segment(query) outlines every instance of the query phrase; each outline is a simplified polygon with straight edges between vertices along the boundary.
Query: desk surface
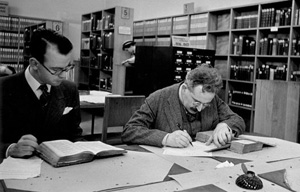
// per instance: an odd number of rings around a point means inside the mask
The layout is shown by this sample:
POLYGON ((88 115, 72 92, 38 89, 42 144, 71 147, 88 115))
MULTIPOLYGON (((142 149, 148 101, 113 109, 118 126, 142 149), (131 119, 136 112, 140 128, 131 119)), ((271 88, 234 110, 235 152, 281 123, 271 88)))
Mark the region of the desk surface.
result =
MULTIPOLYGON (((41 177, 24 180, 5 180, 6 187, 30 191, 98 191, 112 191, 116 190, 129 191, 179 191, 191 188, 200 187, 209 191, 216 191, 216 189, 227 191, 253 191, 242 189, 235 185, 235 179, 243 173, 239 163, 244 162, 248 168, 258 174, 262 174, 282 169, 296 169, 300 171, 300 145, 291 142, 275 139, 279 146, 274 147, 267 147, 260 151, 241 155, 241 154, 236 155, 232 152, 227 150, 220 152, 213 152, 213 157, 186 157, 168 156, 162 154, 163 149, 149 146, 121 146, 128 150, 127 155, 95 160, 93 162, 61 168, 53 168, 43 161, 41 177), (230 162, 234 156, 236 166, 227 168, 216 169, 215 166, 220 163, 218 160, 224 161, 227 157, 230 162), (247 156, 252 161, 246 162, 247 156), (281 150, 285 147, 285 153, 281 150), (173 180, 174 178, 178 181, 173 180)), ((277 184, 262 178, 264 186, 261 191, 290 191, 277 184)))

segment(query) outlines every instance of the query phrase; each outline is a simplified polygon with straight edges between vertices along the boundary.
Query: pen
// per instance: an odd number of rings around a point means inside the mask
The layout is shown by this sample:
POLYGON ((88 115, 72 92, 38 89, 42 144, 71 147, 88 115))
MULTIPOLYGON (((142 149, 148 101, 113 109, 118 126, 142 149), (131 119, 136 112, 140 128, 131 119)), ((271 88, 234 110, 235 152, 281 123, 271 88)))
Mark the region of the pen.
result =
MULTIPOLYGON (((186 132, 187 134, 187 131, 182 129, 179 123, 176 124, 178 128, 182 131, 186 132)), ((189 142, 191 146, 193 146, 194 147, 192 143, 193 142, 189 142)))

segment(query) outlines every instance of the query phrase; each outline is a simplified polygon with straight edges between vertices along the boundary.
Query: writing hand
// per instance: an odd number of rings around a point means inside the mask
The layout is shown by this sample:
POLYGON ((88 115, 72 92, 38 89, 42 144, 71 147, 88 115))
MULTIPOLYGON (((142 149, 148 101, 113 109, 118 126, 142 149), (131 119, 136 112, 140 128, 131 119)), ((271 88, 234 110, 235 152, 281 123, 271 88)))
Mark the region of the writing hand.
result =
POLYGON ((17 143, 12 145, 9 149, 8 154, 8 156, 16 157, 20 157, 29 156, 33 154, 33 153, 36 149, 38 147, 37 140, 33 135, 25 135, 20 138, 20 139, 17 143))
POLYGON ((229 128, 228 130, 228 125, 225 123, 219 123, 214 130, 213 134, 210 137, 206 143, 206 145, 210 145, 213 141, 214 142, 216 146, 220 147, 228 143, 232 140, 233 136, 230 130, 229 128))
POLYGON ((179 130, 177 130, 169 134, 168 138, 166 142, 167 146, 174 147, 183 148, 188 146, 192 140, 189 134, 185 131, 179 130))

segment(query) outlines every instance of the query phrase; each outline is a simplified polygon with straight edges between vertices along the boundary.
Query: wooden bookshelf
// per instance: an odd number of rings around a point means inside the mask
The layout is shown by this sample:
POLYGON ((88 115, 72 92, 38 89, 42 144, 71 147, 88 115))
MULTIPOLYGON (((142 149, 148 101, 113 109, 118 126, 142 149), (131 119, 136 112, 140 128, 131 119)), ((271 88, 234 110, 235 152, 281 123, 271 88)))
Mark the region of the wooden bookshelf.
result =
POLYGON ((25 28, 32 25, 36 25, 47 22, 47 23, 51 22, 51 29, 52 27, 52 22, 58 22, 60 21, 47 20, 38 18, 34 18, 18 16, 11 15, 9 16, 0 16, 0 63, 4 65, 9 65, 15 68, 16 71, 19 72, 23 70, 26 66, 26 58, 23 57, 23 53, 26 52, 26 48, 27 44, 24 41, 24 36, 26 33, 25 28))
POLYGON ((79 89, 86 90, 103 90, 117 94, 124 95, 125 91, 125 67, 121 65, 121 62, 129 56, 122 49, 122 44, 127 40, 132 40, 133 34, 139 35, 139 30, 133 31, 133 22, 134 10, 131 8, 117 6, 113 8, 107 9, 85 14, 82 15, 81 44, 81 60, 76 79, 78 83, 79 89))
MULTIPOLYGON (((256 82, 257 79, 273 80, 286 82, 293 81, 300 81, 300 2, 296 0, 277 0, 270 3, 251 4, 246 6, 233 7, 196 13, 177 15, 160 18, 155 18, 150 20, 157 20, 158 26, 162 26, 161 21, 168 20, 171 25, 171 30, 162 34, 162 31, 151 36, 152 45, 159 45, 158 39, 162 37, 167 38, 173 35, 188 36, 193 44, 193 46, 202 40, 202 45, 206 49, 212 49, 216 51, 215 58, 215 66, 220 72, 224 81, 223 91, 225 100, 233 110, 243 117, 247 126, 246 131, 253 131, 255 112, 256 108, 255 104, 256 82), (200 41, 194 37, 201 37, 200 41)), ((148 36, 145 36, 142 30, 144 21, 134 21, 134 30, 139 30, 139 33, 134 34, 134 39, 141 45, 147 45, 148 36)))

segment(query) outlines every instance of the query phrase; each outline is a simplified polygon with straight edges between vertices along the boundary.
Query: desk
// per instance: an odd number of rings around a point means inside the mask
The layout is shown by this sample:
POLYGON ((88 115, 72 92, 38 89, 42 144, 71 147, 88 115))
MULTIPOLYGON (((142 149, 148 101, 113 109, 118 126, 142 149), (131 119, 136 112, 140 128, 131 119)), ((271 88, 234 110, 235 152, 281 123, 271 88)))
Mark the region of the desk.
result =
POLYGON ((80 108, 84 110, 86 110, 90 112, 92 116, 91 123, 91 135, 95 134, 94 133, 94 128, 95 118, 97 111, 102 110, 100 109, 104 109, 105 102, 101 103, 91 103, 84 101, 80 101, 80 108))
POLYGON ((100 109, 104 109, 105 103, 105 97, 108 95, 114 95, 109 92, 101 91, 91 91, 87 92, 85 91, 81 91, 80 94, 80 108, 84 110, 88 110, 92 115, 91 126, 91 133, 93 136, 94 132, 94 125, 96 112, 100 110, 100 109))
MULTIPOLYGON (((119 146, 128 150, 127 155, 95 160, 93 162, 65 167, 59 168, 54 168, 43 161, 41 177, 24 180, 5 180, 6 187, 11 188, 15 187, 20 190, 39 191, 110 191, 122 190, 126 192, 155 191, 182 191, 189 188, 208 189, 205 191, 217 191, 253 192, 253 190, 245 190, 235 185, 235 180, 239 175, 243 174, 241 167, 238 161, 243 162, 249 157, 250 161, 245 163, 248 169, 258 174, 262 174, 272 172, 283 169, 292 169, 299 170, 300 175, 300 145, 292 142, 275 139, 274 141, 279 145, 276 147, 267 147, 262 150, 246 154, 236 154, 228 150, 213 152, 213 157, 183 157, 167 156, 162 154, 163 149, 149 146, 119 146), (226 168, 216 169, 215 166, 220 163, 217 159, 222 158, 226 159, 226 157, 236 157, 236 166, 226 168), (285 147, 285 152, 280 151, 285 147), (187 181, 193 181, 189 184, 187 181)), ((290 191, 271 181, 261 178, 264 186, 261 191, 290 191)))

